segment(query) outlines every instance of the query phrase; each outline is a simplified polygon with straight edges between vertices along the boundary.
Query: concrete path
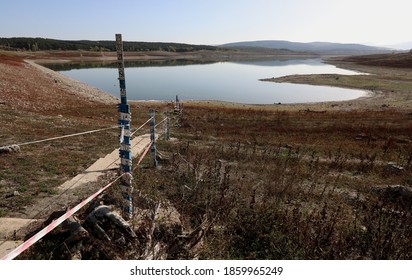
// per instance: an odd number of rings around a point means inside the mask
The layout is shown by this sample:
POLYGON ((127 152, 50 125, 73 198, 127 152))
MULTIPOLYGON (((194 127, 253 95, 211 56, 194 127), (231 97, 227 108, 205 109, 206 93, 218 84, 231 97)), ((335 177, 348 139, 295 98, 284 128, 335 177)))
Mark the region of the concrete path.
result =
MULTIPOLYGON (((99 159, 82 173, 67 181, 58 187, 59 193, 69 190, 72 190, 86 184, 97 182, 99 178, 107 172, 111 170, 119 168, 120 163, 119 154, 119 149, 115 149, 114 151, 104 157, 99 159)), ((2 257, 18 247, 23 241, 21 240, 16 240, 16 232, 24 228, 37 221, 34 219, 4 217, 0 219, 0 257, 2 257)), ((141 155, 150 143, 150 134, 144 134, 146 135, 139 136, 132 139, 132 149, 133 159, 141 155)))
MULTIPOLYGON (((101 158, 83 172, 72 179, 62 184, 58 189, 62 191, 75 188, 86 183, 97 182, 98 178, 103 175, 109 170, 118 169, 120 164, 119 155, 119 150, 117 149, 105 157, 101 158)), ((132 153, 134 158, 141 154, 150 143, 150 134, 146 134, 132 139, 132 153)))
POLYGON ((9 218, 0 218, 0 257, 4 256, 13 250, 20 245, 24 241, 20 240, 15 240, 15 235, 18 230, 29 225, 37 220, 31 219, 9 218))

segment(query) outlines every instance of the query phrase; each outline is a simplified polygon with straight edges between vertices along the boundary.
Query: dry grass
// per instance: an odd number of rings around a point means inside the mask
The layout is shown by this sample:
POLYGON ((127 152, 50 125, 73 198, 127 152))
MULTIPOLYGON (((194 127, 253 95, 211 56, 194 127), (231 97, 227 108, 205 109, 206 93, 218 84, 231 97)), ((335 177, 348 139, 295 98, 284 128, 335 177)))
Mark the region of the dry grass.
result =
MULTIPOLYGON (((135 188, 154 200, 169 200, 178 210, 188 231, 207 224, 201 257, 207 259, 411 259, 412 236, 410 229, 412 222, 410 197, 407 192, 394 191, 381 186, 402 185, 406 190, 412 186, 412 116, 408 106, 402 108, 377 106, 365 109, 356 101, 350 101, 359 105, 351 107, 325 105, 269 106, 265 107, 227 104, 218 107, 211 103, 198 103, 186 104, 182 118, 176 120, 178 125, 172 129, 172 136, 178 138, 180 142, 159 141, 157 145, 160 152, 168 158, 158 169, 151 168, 150 158, 135 173, 135 188), (403 171, 391 172, 385 167, 389 161, 404 167, 403 171)), ((18 154, 1 155, 0 160, 0 215, 15 213, 34 201, 41 195, 52 195, 60 183, 80 172, 99 157, 117 147, 117 132, 110 131, 94 136, 80 137, 39 146, 27 146, 18 154), (20 192, 21 196, 9 196, 16 190, 20 192)), ((72 98, 62 98, 58 107, 47 111, 30 107, 30 103, 8 101, 0 106, 0 116, 3 124, 0 128, 1 143, 8 144, 110 126, 116 122, 116 106, 78 102, 72 98)), ((134 120, 147 120, 148 107, 155 107, 159 114, 171 107, 166 104, 139 103, 132 106, 134 120)))
MULTIPOLYGON (((25 146, 21 146, 21 153, 1 154, 0 161, 0 216, 24 211, 26 207, 36 202, 39 197, 55 194, 58 186, 82 172, 98 159, 118 148, 118 132, 116 128, 98 133, 25 146), (19 195, 13 195, 17 190, 19 195)), ((92 111, 87 101, 84 104, 80 103, 76 107, 72 106, 56 111, 51 110, 44 113, 16 110, 0 107, 0 118, 2 122, 0 129, 0 140, 1 146, 26 142, 113 126, 117 125, 117 110, 115 105, 94 104, 92 111)), ((135 125, 139 125, 148 119, 148 111, 152 104, 144 104, 140 105, 134 104, 132 109, 135 125)))
POLYGON ((158 197, 164 196, 171 200, 178 208, 185 220, 187 228, 195 228, 202 223, 213 221, 206 235, 206 242, 202 254, 202 258, 257 259, 410 259, 412 234, 406 230, 412 225, 411 205, 406 197, 376 191, 376 186, 401 185, 410 187, 412 182, 411 163, 412 158, 411 129, 412 120, 409 114, 395 111, 307 113, 303 112, 230 109, 186 105, 181 128, 173 132, 182 141, 176 146, 163 142, 157 145, 161 151, 169 155, 171 161, 159 170, 141 170, 136 183, 143 191, 158 197), (406 168, 402 174, 394 174, 387 171, 384 166, 390 161, 395 161, 406 168))

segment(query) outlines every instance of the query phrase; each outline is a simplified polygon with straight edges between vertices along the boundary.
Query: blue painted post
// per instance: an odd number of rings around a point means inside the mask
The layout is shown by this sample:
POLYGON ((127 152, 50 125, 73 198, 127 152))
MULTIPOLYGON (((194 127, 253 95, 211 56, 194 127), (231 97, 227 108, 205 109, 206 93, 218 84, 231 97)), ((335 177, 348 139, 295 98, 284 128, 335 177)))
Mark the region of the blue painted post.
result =
POLYGON ((149 111, 149 115, 151 119, 150 122, 150 138, 152 143, 151 147, 151 151, 154 164, 155 167, 157 167, 158 163, 156 157, 156 147, 155 128, 155 111, 154 109, 150 109, 149 111))
POLYGON ((176 95, 175 104, 175 110, 174 108, 175 112, 180 112, 180 102, 178 96, 179 95, 176 95))
POLYGON ((117 105, 119 114, 118 122, 119 128, 119 137, 120 147, 119 151, 120 159, 120 172, 124 174, 121 180, 121 207, 123 211, 123 215, 125 219, 131 219, 133 212, 132 196, 133 192, 132 177, 131 173, 132 169, 132 155, 130 137, 130 124, 131 118, 130 107, 127 101, 125 78, 124 61, 122 35, 120 34, 116 34, 116 45, 119 79, 121 103, 117 105))
POLYGON ((170 141, 170 118, 168 113, 166 117, 167 118, 166 121, 166 128, 165 135, 166 141, 170 141))

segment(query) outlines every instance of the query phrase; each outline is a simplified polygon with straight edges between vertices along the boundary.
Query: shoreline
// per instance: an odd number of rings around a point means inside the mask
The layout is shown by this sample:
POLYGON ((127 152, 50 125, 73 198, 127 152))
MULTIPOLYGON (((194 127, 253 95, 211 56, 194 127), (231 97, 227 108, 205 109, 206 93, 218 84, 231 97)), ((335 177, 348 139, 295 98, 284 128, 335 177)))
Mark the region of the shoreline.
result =
MULTIPOLYGON (((386 85, 386 89, 379 86, 374 86, 371 82, 378 82, 382 75, 387 75, 384 67, 364 66, 340 60, 328 58, 324 58, 325 63, 337 66, 337 67, 361 72, 366 74, 349 75, 327 74, 297 75, 285 76, 277 78, 261 79, 261 81, 280 82, 347 88, 364 91, 364 95, 354 99, 333 101, 298 103, 266 104, 254 104, 240 103, 231 101, 209 100, 181 100, 188 104, 211 106, 221 106, 237 108, 252 108, 282 110, 302 110, 302 108, 310 108, 314 110, 358 110, 363 109, 367 110, 374 109, 379 110, 390 107, 392 108, 405 109, 411 107, 412 103, 406 93, 398 94, 398 91, 391 89, 391 85, 386 85), (340 82, 345 79, 345 83, 340 82), (364 82, 366 79, 368 83, 364 82)), ((95 102, 106 104, 115 104, 119 102, 119 98, 90 85, 71 78, 48 68, 39 63, 77 63, 80 59, 85 62, 102 62, 115 61, 115 57, 107 56, 80 56, 77 51, 74 57, 70 57, 70 54, 55 53, 55 56, 44 57, 44 53, 35 55, 29 54, 13 54, 17 57, 22 58, 24 62, 33 67, 38 71, 49 78, 57 82, 60 89, 70 94, 95 102), (60 54, 59 58, 56 54, 60 54)), ((163 53, 151 53, 151 56, 144 54, 139 55, 139 60, 176 59, 188 59, 194 55, 173 55, 163 53)), ((145 102, 154 103, 170 102, 173 100, 129 100, 133 103, 145 102)), ((137 56, 127 57, 128 62, 134 60, 137 56)), ((412 89, 412 81, 407 81, 410 82, 412 89)), ((394 83, 398 82, 390 79, 394 83)))
POLYGON ((97 88, 77 80, 64 75, 60 73, 43 66, 39 64, 33 60, 23 60, 27 63, 38 70, 56 81, 59 81, 60 85, 65 89, 72 91, 79 96, 89 99, 89 100, 106 104, 113 104, 118 102, 119 98, 116 97, 97 88))
MULTIPOLYGON (((295 107, 301 109, 301 107, 321 107, 323 108, 328 105, 335 107, 351 107, 352 105, 346 104, 365 100, 366 99, 373 99, 380 95, 372 90, 362 89, 352 87, 349 89, 360 90, 364 92, 363 96, 353 99, 318 102, 292 103, 272 104, 263 104, 243 103, 231 101, 217 100, 180 100, 188 104, 218 105, 233 107, 240 107, 238 108, 246 107, 250 108, 257 107, 261 108, 264 107, 268 107, 268 109, 279 109, 283 108, 289 110, 295 107), (336 106, 337 103, 340 106, 336 106)), ((92 86, 66 76, 48 68, 40 64, 50 63, 75 63, 79 61, 69 59, 61 60, 39 60, 37 59, 33 60, 25 60, 42 71, 53 75, 57 75, 58 78, 65 77, 67 81, 78 85, 86 86, 86 89, 80 91, 87 97, 88 93, 92 94, 87 98, 95 99, 99 99, 97 96, 102 93, 103 100, 101 101, 111 103, 119 100, 119 98, 92 86)), ((129 102, 136 103, 144 102, 151 103, 163 103, 171 102, 174 100, 129 100, 129 102)), ((107 62, 112 61, 111 59, 96 60, 95 62, 107 62)), ((128 57, 127 61, 133 61, 133 58, 128 57)), ((145 58, 140 60, 151 60, 151 58, 145 58)), ((261 79, 261 81, 266 81, 271 79, 261 79)), ((326 85, 318 84, 321 86, 332 86, 330 85, 326 85)), ((167 59, 163 57, 157 59, 167 59)), ((277 79, 281 79, 285 77, 275 78, 277 79)))

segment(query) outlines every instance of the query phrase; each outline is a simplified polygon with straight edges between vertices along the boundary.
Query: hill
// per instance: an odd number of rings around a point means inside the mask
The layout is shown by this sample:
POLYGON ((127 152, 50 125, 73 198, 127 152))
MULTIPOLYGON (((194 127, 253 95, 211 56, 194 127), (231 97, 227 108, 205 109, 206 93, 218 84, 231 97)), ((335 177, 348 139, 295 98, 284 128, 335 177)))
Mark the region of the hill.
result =
MULTIPOLYGON (((61 50, 65 51, 72 50, 101 51, 115 51, 115 42, 108 40, 99 41, 81 40, 61 40, 45 38, 15 37, 11 38, 0 38, 0 49, 17 50, 41 51, 56 50, 61 50)), ((217 50, 217 47, 205 45, 195 45, 179 43, 153 42, 143 42, 123 41, 124 51, 158 51, 183 52, 205 50, 217 50)))
POLYGON ((369 55, 357 56, 353 56, 345 58, 344 61, 348 61, 363 65, 376 66, 386 67, 405 68, 412 68, 412 52, 406 52, 402 53, 380 54, 369 55))
POLYGON ((319 42, 304 43, 276 40, 265 40, 261 41, 250 41, 231 43, 226 44, 219 46, 227 48, 250 47, 257 47, 273 49, 287 49, 292 51, 303 52, 308 52, 322 54, 362 54, 381 53, 390 52, 391 50, 387 48, 383 48, 363 45, 359 44, 343 44, 339 43, 319 42))

